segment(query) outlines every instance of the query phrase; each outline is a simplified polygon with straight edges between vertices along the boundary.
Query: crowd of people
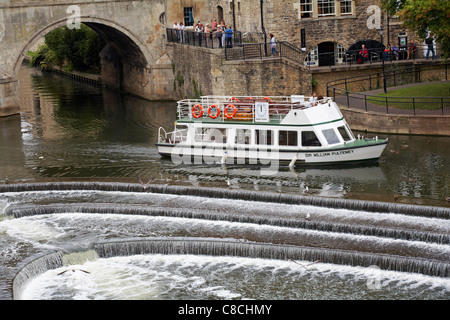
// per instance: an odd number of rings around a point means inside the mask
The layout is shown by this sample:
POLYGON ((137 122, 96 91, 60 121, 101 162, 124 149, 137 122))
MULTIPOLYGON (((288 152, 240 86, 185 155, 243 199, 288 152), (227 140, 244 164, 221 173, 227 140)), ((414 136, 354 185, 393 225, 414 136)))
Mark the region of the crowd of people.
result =
MULTIPOLYGON (((206 23, 205 25, 199 21, 195 25, 192 31, 196 32, 200 46, 202 45, 202 41, 206 41, 205 46, 210 46, 209 43, 213 41, 214 38, 218 40, 219 48, 227 47, 231 47, 232 43, 233 31, 231 27, 226 25, 225 21, 223 19, 219 24, 217 19, 213 19, 211 23, 206 23)), ((174 22, 173 29, 177 30, 178 39, 181 43, 185 43, 185 36, 184 32, 185 28, 183 22, 174 22)))

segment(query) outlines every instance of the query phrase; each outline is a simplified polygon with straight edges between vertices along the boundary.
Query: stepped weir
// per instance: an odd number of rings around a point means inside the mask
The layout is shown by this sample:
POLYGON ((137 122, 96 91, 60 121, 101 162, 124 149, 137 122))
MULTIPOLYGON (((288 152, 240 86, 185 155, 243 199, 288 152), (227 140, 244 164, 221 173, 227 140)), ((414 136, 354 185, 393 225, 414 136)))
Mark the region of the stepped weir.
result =
MULTIPOLYGON (((138 184, 116 183, 61 182, 0 185, 0 194, 28 193, 48 196, 48 192, 90 192, 94 194, 136 195, 140 198, 133 203, 105 203, 54 203, 24 204, 16 203, 5 208, 5 214, 16 220, 44 217, 77 215, 72 220, 85 216, 91 225, 95 216, 108 218, 113 215, 125 220, 135 217, 159 220, 146 220, 149 229, 141 234, 93 239, 85 250, 94 250, 99 259, 126 256, 163 254, 168 255, 188 255, 255 258, 259 259, 315 261, 326 264, 360 267, 376 266, 382 270, 419 274, 433 277, 446 278, 450 277, 450 235, 449 231, 450 209, 445 208, 314 197, 253 191, 212 188, 198 188, 152 184, 147 187, 138 184), (158 224, 165 219, 170 219, 171 228, 176 228, 165 233, 158 224), (179 197, 180 207, 160 204, 172 201, 171 197, 179 197), (206 202, 213 200, 217 207, 211 207, 206 202), (185 227, 192 222, 196 227, 185 227), (310 211, 313 217, 306 218, 310 211), (159 236, 144 236, 159 233, 159 236), (201 206, 192 204, 201 202, 201 206)), ((82 250, 57 245, 53 251, 42 254, 28 262, 17 271, 12 284, 12 299, 18 299, 30 280, 49 270, 63 267, 64 256, 71 250, 82 250)))

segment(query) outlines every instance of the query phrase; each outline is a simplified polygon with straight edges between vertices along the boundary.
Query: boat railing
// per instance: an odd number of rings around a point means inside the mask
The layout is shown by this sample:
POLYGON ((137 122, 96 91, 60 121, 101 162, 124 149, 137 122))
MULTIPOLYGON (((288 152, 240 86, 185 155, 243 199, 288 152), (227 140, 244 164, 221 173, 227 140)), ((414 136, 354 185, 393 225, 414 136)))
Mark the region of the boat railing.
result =
MULTIPOLYGON (((220 121, 226 121, 230 120, 241 121, 250 121, 255 122, 255 106, 257 102, 267 102, 269 107, 269 121, 282 121, 287 114, 293 110, 301 110, 306 109, 312 106, 309 102, 309 97, 299 96, 257 96, 251 97, 245 96, 205 96, 200 99, 186 99, 178 102, 178 119, 200 120, 205 119, 220 121)), ((320 103, 325 103, 330 99, 325 97, 320 103)))
POLYGON ((176 126, 174 131, 168 132, 165 131, 164 128, 160 127, 159 130, 158 135, 159 139, 159 143, 177 143, 182 142, 186 140, 188 130, 187 128, 183 129, 179 129, 176 126))

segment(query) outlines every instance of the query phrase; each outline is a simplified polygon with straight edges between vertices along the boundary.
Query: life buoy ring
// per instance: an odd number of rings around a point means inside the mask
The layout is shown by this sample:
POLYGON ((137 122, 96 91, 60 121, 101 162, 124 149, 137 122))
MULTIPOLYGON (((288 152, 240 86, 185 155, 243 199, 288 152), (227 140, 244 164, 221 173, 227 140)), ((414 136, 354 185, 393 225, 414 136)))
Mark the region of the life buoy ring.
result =
POLYGON ((266 101, 271 102, 271 99, 268 97, 264 97, 263 100, 268 100, 266 101))
POLYGON ((240 100, 235 97, 231 97, 227 100, 230 102, 234 102, 232 101, 238 102, 240 102, 238 101, 240 100))
POLYGON ((195 105, 192 109, 192 114, 194 118, 201 118, 203 115, 204 111, 203 107, 199 104, 195 105))
POLYGON ((228 119, 232 119, 236 114, 237 112, 237 108, 233 104, 229 104, 224 110, 224 114, 228 119), (228 113, 228 109, 231 108, 233 109, 233 113, 231 114, 228 113))
POLYGON ((215 119, 219 116, 221 112, 220 108, 216 105, 211 105, 208 109, 208 114, 211 119, 215 119), (216 114, 213 114, 211 113, 213 108, 216 108, 217 111, 216 114))

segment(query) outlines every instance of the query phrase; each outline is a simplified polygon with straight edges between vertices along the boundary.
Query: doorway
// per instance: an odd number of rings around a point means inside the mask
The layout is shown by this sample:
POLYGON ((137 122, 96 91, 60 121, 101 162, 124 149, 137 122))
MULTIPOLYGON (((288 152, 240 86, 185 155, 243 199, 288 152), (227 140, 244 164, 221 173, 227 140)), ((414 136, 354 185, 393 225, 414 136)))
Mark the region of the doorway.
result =
POLYGON ((318 45, 318 54, 319 66, 331 66, 335 65, 334 53, 335 51, 335 43, 333 42, 323 42, 319 44, 318 45))

